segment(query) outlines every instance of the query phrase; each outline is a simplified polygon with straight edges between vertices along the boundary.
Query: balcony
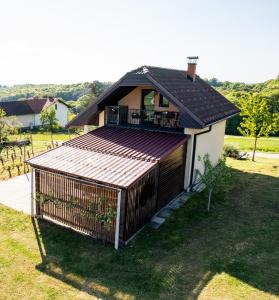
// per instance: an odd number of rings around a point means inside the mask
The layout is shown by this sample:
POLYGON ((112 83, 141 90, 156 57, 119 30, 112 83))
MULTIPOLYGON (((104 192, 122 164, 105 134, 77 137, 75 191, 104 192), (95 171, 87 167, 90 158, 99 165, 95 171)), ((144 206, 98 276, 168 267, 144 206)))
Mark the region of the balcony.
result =
POLYGON ((126 106, 107 106, 105 112, 105 125, 116 126, 141 127, 144 128, 156 128, 173 129, 177 130, 180 129, 179 124, 179 112, 169 111, 144 110, 136 109, 130 109, 126 106))

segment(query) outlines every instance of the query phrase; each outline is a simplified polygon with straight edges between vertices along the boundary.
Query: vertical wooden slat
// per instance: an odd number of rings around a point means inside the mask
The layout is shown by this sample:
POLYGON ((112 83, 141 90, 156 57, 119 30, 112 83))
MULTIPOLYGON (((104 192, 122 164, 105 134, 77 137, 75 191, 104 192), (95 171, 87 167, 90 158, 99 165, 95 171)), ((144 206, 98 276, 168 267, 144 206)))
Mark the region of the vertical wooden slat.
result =
POLYGON ((36 183, 35 181, 37 191, 45 195, 53 194, 54 198, 63 204, 58 206, 53 203, 57 201, 48 201, 40 206, 37 202, 37 212, 41 211, 42 215, 86 233, 103 239, 114 244, 115 226, 115 221, 114 219, 110 230, 106 230, 102 232, 102 226, 92 215, 90 203, 93 203, 98 209, 102 209, 104 213, 110 206, 116 209, 117 205, 117 190, 110 187, 100 186, 94 183, 89 184, 76 179, 69 178, 57 173, 40 170, 36 170, 36 183), (77 205, 72 207, 69 204, 71 199, 77 200, 77 205), (102 197, 106 200, 102 208, 99 201, 102 197))

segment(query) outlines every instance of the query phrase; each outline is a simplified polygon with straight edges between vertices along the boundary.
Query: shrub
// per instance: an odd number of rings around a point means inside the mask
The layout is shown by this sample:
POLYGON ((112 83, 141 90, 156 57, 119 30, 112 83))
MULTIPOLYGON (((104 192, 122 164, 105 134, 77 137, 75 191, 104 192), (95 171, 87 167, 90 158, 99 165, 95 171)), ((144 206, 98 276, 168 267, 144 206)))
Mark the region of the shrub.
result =
POLYGON ((240 153, 238 149, 232 145, 226 144, 225 143, 223 150, 223 155, 226 157, 238 158, 240 155, 240 153))

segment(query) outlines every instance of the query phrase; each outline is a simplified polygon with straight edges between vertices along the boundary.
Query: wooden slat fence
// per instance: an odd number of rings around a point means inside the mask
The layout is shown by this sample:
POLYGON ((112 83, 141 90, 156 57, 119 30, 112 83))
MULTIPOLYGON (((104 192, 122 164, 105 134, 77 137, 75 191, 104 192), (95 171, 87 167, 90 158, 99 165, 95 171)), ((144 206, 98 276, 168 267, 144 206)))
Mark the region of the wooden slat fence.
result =
POLYGON ((35 169, 36 195, 36 214, 42 217, 46 217, 102 240, 113 243, 115 238, 115 226, 117 207, 117 200, 118 190, 105 186, 100 185, 93 183, 89 183, 57 173, 50 172, 43 170, 35 169))

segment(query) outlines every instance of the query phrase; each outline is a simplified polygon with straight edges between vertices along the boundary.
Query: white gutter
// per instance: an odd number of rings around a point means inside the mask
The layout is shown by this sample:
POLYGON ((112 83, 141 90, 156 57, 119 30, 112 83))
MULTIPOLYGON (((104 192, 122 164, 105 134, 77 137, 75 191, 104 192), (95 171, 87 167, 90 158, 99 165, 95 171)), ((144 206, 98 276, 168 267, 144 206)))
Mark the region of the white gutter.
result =
POLYGON ((121 200, 121 190, 118 191, 117 204, 117 214, 116 218, 115 235, 115 249, 118 250, 119 246, 119 238, 120 222, 120 216, 121 200))

